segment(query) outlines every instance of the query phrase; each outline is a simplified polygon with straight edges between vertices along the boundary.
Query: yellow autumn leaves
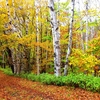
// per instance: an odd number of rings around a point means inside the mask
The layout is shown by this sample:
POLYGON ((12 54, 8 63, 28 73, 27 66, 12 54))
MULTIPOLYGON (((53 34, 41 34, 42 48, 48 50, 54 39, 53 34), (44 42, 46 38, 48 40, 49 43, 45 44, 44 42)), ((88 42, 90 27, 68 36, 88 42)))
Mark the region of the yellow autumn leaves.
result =
POLYGON ((74 66, 75 68, 75 66, 81 68, 79 69, 83 71, 88 70, 90 72, 94 71, 93 70, 93 67, 98 64, 100 63, 100 61, 94 56, 86 53, 82 53, 84 52, 79 49, 73 49, 72 52, 71 56, 69 58, 70 63, 69 64, 74 66))

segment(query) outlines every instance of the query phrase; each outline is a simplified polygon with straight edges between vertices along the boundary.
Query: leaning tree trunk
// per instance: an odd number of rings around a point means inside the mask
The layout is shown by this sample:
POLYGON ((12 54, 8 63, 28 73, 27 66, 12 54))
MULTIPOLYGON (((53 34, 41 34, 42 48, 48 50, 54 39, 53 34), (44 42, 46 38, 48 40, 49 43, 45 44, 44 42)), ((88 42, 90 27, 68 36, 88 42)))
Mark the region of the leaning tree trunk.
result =
POLYGON ((51 25, 52 29, 53 41, 54 55, 54 72, 56 76, 60 76, 61 75, 60 68, 61 70, 60 63, 61 65, 60 58, 60 35, 59 31, 58 22, 57 20, 55 11, 54 6, 54 0, 49 0, 48 5, 49 9, 50 7, 50 11, 51 25))
MULTIPOLYGON (((19 50, 16 50, 19 48, 16 49, 11 47, 9 48, 8 48, 10 52, 11 52, 11 57, 9 56, 10 57, 12 61, 9 62, 11 62, 10 66, 11 64, 11 68, 14 74, 19 74, 20 62, 20 57, 19 59, 20 54, 19 56, 19 50), (11 50, 12 51, 10 51, 10 50, 11 50)), ((13 13, 13 19, 11 16, 10 11, 9 7, 10 8, 8 0, 6 0, 6 6, 7 10, 8 18, 9 21, 8 26, 12 26, 9 28, 11 29, 7 31, 7 29, 5 33, 7 34, 11 34, 17 31, 17 28, 15 26, 17 25, 15 21, 16 19, 15 9, 14 6, 15 8, 14 0, 12 0, 12 4, 14 12, 13 13), (13 22, 13 20, 14 20, 14 21, 13 22)))
POLYGON ((72 33, 73 26, 74 14, 74 12, 75 0, 71 0, 71 10, 70 23, 69 36, 68 46, 66 58, 66 61, 64 69, 64 75, 67 75, 68 73, 68 68, 69 60, 68 59, 71 53, 72 45, 72 37, 73 33, 72 35, 73 31, 72 33))
MULTIPOLYGON (((13 56, 13 51, 9 48, 7 47, 8 58, 8 62, 11 68, 13 73, 14 73, 15 66, 14 62, 15 64, 14 54, 13 56)), ((8 18, 9 23, 8 21, 7 25, 4 26, 8 27, 6 26, 11 26, 10 32, 9 30, 7 30, 5 32, 5 34, 11 33, 12 31, 12 20, 10 16, 10 13, 8 0, 6 0, 6 6, 8 18)))

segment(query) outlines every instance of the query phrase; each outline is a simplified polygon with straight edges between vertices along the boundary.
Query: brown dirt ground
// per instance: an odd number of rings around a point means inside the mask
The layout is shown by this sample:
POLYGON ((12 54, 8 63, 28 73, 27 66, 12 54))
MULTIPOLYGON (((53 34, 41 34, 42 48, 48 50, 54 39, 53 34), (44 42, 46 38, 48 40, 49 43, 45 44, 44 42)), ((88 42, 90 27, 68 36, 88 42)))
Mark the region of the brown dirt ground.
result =
POLYGON ((100 95, 99 93, 95 93, 88 91, 82 89, 69 87, 65 86, 61 86, 45 85, 38 82, 35 82, 29 81, 25 79, 20 78, 6 75, 2 72, 0 72, 0 100, 100 100, 100 95))

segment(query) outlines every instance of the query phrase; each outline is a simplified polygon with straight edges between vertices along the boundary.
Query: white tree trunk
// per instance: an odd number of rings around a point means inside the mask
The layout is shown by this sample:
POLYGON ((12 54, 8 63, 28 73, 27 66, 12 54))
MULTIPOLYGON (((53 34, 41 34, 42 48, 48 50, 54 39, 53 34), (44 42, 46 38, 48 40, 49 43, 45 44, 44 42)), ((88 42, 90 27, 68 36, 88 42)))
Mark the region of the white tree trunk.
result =
MULTIPOLYGON (((11 26, 11 31, 8 33, 12 33, 16 31, 16 29, 13 23, 13 18, 11 16, 9 8, 10 8, 9 5, 8 0, 6 0, 6 5, 8 17, 9 23, 8 21, 8 26, 11 26)), ((14 19, 16 17, 15 14, 15 9, 13 7, 14 11, 14 19)), ((12 3, 14 7, 14 0, 12 0, 12 3)), ((15 19, 14 20, 15 22, 15 19)))
POLYGON ((88 36, 89 32, 88 21, 88 0, 86 2, 86 34, 85 41, 86 43, 85 50, 89 49, 88 48, 88 36))
POLYGON ((19 25, 17 21, 18 19, 16 14, 17 10, 17 8, 15 6, 15 0, 12 0, 13 13, 13 20, 12 18, 13 22, 13 32, 17 32, 18 36, 19 37, 20 37, 19 32, 19 27, 18 29, 19 25))
MULTIPOLYGON (((38 44, 40 40, 39 37, 39 24, 38 20, 39 12, 39 0, 35 0, 36 14, 36 41, 38 44)), ((40 57, 39 53, 40 55, 40 48, 41 47, 37 46, 36 51, 36 57, 37 71, 37 75, 41 74, 40 73, 40 62, 39 57, 40 59, 39 55, 40 57)))
POLYGON ((73 31, 72 33, 73 26, 74 16, 74 12, 75 0, 71 0, 71 10, 70 23, 69 36, 68 47, 66 57, 66 61, 64 69, 64 75, 67 75, 68 73, 68 66, 69 60, 68 59, 71 53, 72 45, 72 35, 73 31))
MULTIPOLYGON (((12 0, 12 4, 14 12, 13 11, 13 15, 11 18, 10 9, 9 11, 10 6, 9 8, 9 4, 8 0, 6 0, 6 5, 8 17, 9 21, 8 26, 11 26, 11 28, 9 32, 9 34, 13 33, 17 31, 17 28, 14 26, 17 25, 16 21, 16 17, 15 4, 14 0, 12 0)), ((15 74, 19 74, 19 71, 16 69, 19 69, 20 64, 19 51, 16 51, 16 49, 11 47, 10 49, 11 51, 12 64, 14 68, 13 67, 14 71, 15 74)), ((6 33, 8 34, 7 31, 6 33)))
POLYGON ((54 72, 56 76, 60 76, 61 75, 60 68, 60 63, 61 65, 60 60, 60 35, 59 31, 58 22, 57 20, 55 11, 54 6, 54 0, 49 0, 48 5, 48 6, 50 9, 50 13, 51 23, 52 31, 53 41, 54 55, 54 72))
POLYGON ((9 5, 8 0, 6 0, 6 5, 7 11, 9 22, 11 21, 10 13, 9 9, 9 5))
POLYGON ((80 11, 81 5, 79 0, 78 2, 78 10, 80 21, 80 27, 81 35, 81 39, 80 44, 81 42, 81 48, 83 52, 84 50, 84 44, 83 35, 84 35, 82 31, 83 27, 82 24, 83 24, 81 19, 82 19, 81 15, 82 17, 81 13, 81 9, 80 11))

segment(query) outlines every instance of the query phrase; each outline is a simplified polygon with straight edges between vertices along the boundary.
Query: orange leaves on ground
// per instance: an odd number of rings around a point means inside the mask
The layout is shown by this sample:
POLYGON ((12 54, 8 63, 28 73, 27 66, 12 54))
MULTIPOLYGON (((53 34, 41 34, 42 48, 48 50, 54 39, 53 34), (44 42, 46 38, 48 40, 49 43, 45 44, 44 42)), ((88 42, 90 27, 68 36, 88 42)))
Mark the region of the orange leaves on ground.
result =
POLYGON ((25 79, 17 78, 12 76, 8 76, 4 74, 1 71, 0 74, 0 100, 28 100, 99 100, 100 98, 100 94, 96 93, 94 93, 87 91, 81 89, 68 87, 62 86, 63 87, 58 86, 48 85, 44 85, 38 82, 35 82, 29 81, 25 79))

